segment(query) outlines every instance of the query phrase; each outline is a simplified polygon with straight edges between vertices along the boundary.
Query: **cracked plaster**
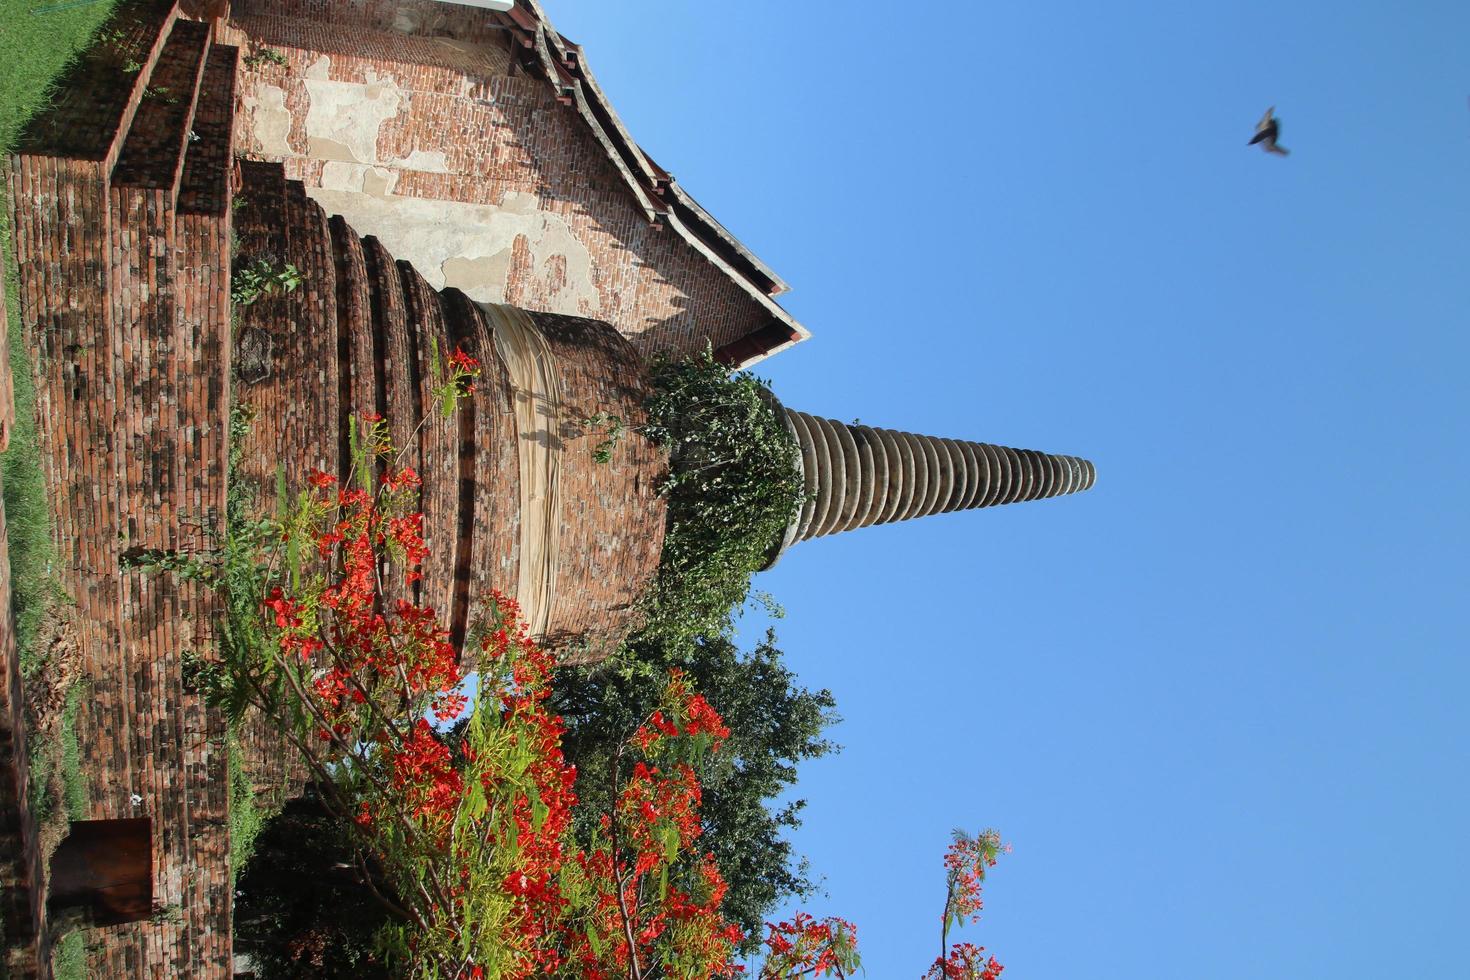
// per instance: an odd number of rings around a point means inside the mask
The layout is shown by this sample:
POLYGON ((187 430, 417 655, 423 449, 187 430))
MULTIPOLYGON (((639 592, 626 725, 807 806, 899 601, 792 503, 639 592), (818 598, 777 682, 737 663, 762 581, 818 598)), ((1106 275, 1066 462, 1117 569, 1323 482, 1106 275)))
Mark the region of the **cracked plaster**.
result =
MULTIPOLYGON (((394 194, 400 170, 449 174, 447 155, 443 150, 414 148, 406 157, 383 160, 378 150, 381 126, 411 108, 411 93, 400 88, 393 77, 368 70, 366 83, 332 80, 330 57, 321 54, 302 73, 308 104, 302 124, 309 158, 324 161, 320 185, 306 190, 327 212, 340 214, 359 234, 376 236, 394 254, 409 261, 434 288, 457 287, 476 302, 505 303, 516 241, 522 238, 531 266, 517 271, 535 280, 540 308, 564 315, 598 316, 604 305, 595 284, 590 253, 561 214, 540 210, 536 194, 507 190, 498 206, 394 194)), ((300 156, 287 141, 295 121, 283 89, 258 80, 242 94, 242 103, 261 154, 278 158, 300 156)))

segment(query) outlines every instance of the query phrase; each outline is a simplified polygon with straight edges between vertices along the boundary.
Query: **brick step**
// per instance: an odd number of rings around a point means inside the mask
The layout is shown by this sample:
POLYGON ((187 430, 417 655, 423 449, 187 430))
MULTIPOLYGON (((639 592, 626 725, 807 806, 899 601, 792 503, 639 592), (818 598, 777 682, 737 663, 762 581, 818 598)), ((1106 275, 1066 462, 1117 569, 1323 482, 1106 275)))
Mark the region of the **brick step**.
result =
POLYGON ((178 16, 177 0, 123 0, 100 30, 97 43, 74 62, 56 84, 57 97, 46 111, 31 121, 18 144, 17 154, 101 162, 108 171, 115 163, 156 64, 178 16))
MULTIPOLYGON (((268 294, 248 306, 232 302, 232 317, 235 323, 231 359, 232 405, 259 416, 270 417, 280 409, 279 379, 273 382, 277 321, 284 319, 282 297, 268 294)), ((242 269, 259 260, 273 266, 284 261, 287 244, 285 224, 285 178, 278 165, 242 161, 239 166, 241 178, 235 199, 239 204, 234 216, 234 231, 237 244, 232 264, 232 280, 238 280, 242 269)), ((259 507, 273 506, 275 433, 252 425, 244 437, 236 479, 249 484, 259 507)))
MULTIPOLYGON (((173 0, 123 0, 98 34, 101 40, 78 59, 58 82, 54 103, 28 125, 10 162, 10 191, 22 321, 38 361, 36 381, 38 436, 55 505, 57 540, 63 543, 59 573, 65 589, 77 600, 83 649, 104 648, 115 643, 110 625, 117 612, 117 533, 97 534, 94 529, 117 527, 117 501, 109 489, 117 476, 113 470, 116 339, 112 331, 110 288, 114 273, 107 180, 179 12, 173 0)), ((126 753, 112 761, 126 768, 126 753)))
POLYGON ((456 290, 438 293, 407 263, 397 261, 374 237, 361 238, 338 216, 326 222, 299 182, 283 180, 281 166, 243 161, 238 231, 241 262, 264 253, 295 263, 304 278, 300 290, 288 297, 268 297, 238 310, 235 398, 272 423, 252 429, 237 474, 254 485, 258 507, 273 508, 278 467, 291 494, 305 487, 308 470, 315 468, 349 478, 348 417, 381 414, 402 454, 395 465, 413 465, 425 484, 419 501, 430 551, 424 582, 408 591, 393 584, 386 599, 409 598, 434 608, 462 639, 469 605, 491 587, 514 591, 517 509, 512 502, 478 500, 475 488, 499 487, 517 467, 516 441, 510 437, 510 392, 483 313, 456 290), (484 373, 469 404, 448 421, 440 415, 435 390, 457 345, 480 359, 484 373))
POLYGON ((116 533, 127 547, 170 551, 184 547, 181 536, 198 537, 194 530, 216 517, 207 499, 184 489, 201 465, 208 470, 208 461, 193 459, 185 446, 186 434, 211 431, 211 419, 198 417, 190 389, 205 377, 196 361, 201 349, 184 344, 185 308, 199 305, 195 296, 200 280, 209 282, 212 262, 188 262, 180 249, 174 210, 207 53, 209 29, 201 23, 177 20, 156 66, 111 179, 108 230, 113 260, 107 274, 117 414, 112 448, 115 479, 123 505, 116 533))
MULTIPOLYGON (((509 414, 509 394, 482 314, 455 289, 438 294, 407 262, 396 261, 375 238, 361 239, 339 215, 330 222, 338 274, 340 450, 340 475, 347 478, 347 414, 381 413, 424 481, 420 502, 430 556, 416 600, 435 609, 458 641, 464 634, 468 604, 490 587, 513 589, 514 577, 490 576, 515 553, 516 508, 507 508, 500 520, 476 524, 476 487, 492 487, 516 466, 514 439, 487 438, 509 414), (440 417, 436 400, 435 347, 441 367, 459 344, 482 360, 483 372, 472 401, 450 420, 440 417)), ((480 500, 478 511, 495 510, 496 505, 480 500)))
MULTIPOLYGON (((117 159, 146 87, 179 15, 174 0, 123 0, 100 30, 97 43, 74 62, 58 82, 53 104, 29 123, 11 160, 9 181, 20 295, 20 314, 39 364, 36 377, 38 437, 49 466, 48 483, 58 496, 56 511, 110 527, 115 523, 111 494, 96 494, 95 471, 105 461, 96 454, 112 446, 115 387, 110 291, 113 261, 107 179, 117 159)), ((107 579, 116 568, 116 544, 65 526, 71 516, 58 519, 57 538, 68 543, 62 558, 62 582, 81 605, 84 622, 96 622, 92 613, 115 608, 116 586, 107 579)))
POLYGON ((60 549, 59 578, 76 603, 78 642, 91 688, 76 717, 84 769, 89 775, 87 817, 152 816, 155 899, 181 909, 182 921, 129 926, 100 935, 88 958, 92 976, 223 976, 230 970, 228 808, 222 718, 183 686, 182 654, 212 655, 217 612, 204 585, 126 566, 133 548, 196 551, 216 547, 223 526, 227 423, 230 97, 199 114, 200 71, 207 69, 208 28, 179 20, 174 2, 124 0, 98 45, 64 79, 57 105, 30 128, 10 173, 23 322, 37 354, 37 425, 60 549), (202 150, 188 182, 200 202, 220 188, 203 213, 176 218, 173 208, 187 160, 187 136, 195 120, 213 119, 213 173, 202 150), (149 85, 171 89, 160 98, 143 98, 149 85))
POLYGON ((144 92, 111 178, 112 186, 167 190, 168 207, 173 207, 189 141, 209 44, 209 28, 201 23, 181 20, 176 22, 144 92))
MULTIPOLYGON (((292 342, 281 349, 286 363, 298 366, 291 372, 298 386, 291 416, 304 429, 312 430, 310 441, 302 437, 300 466, 333 472, 336 456, 335 424, 338 418, 337 393, 337 329, 335 267, 325 212, 306 196, 300 181, 286 181, 286 218, 290 236, 285 260, 299 269, 303 284, 287 297, 287 313, 294 329, 287 335, 292 342)), ((305 487, 305 471, 295 486, 305 487)))
POLYGON ((258 504, 273 509, 278 466, 291 495, 307 487, 307 477, 313 469, 333 473, 338 470, 337 347, 336 272, 325 215, 307 198, 299 183, 286 181, 279 165, 242 162, 241 206, 237 215, 238 252, 235 258, 236 272, 260 260, 276 270, 292 264, 302 277, 297 290, 264 295, 249 305, 235 304, 234 311, 238 321, 233 358, 235 403, 248 406, 271 424, 251 428, 238 476, 252 484, 258 504))
POLYGON ((181 536, 219 516, 185 486, 202 460, 192 459, 183 444, 187 433, 210 432, 212 419, 198 418, 190 389, 208 376, 197 361, 201 348, 185 345, 183 333, 198 325, 186 322, 185 308, 200 306, 196 293, 215 278, 217 259, 206 245, 202 258, 182 253, 174 211, 209 46, 209 28, 201 23, 177 20, 157 64, 110 181, 108 226, 113 261, 107 275, 118 422, 113 446, 117 484, 125 504, 117 534, 132 548, 172 550, 183 547, 181 536))
POLYGON ((201 82, 201 88, 192 128, 195 138, 188 143, 178 199, 178 210, 181 214, 226 215, 230 211, 233 158, 233 128, 235 84, 239 53, 236 47, 224 45, 211 45, 201 82))
POLYGON ((105 518, 81 534, 116 550, 110 566, 93 566, 88 573, 112 588, 112 608, 90 607, 86 619, 109 638, 88 654, 87 673, 94 678, 93 696, 79 714, 78 729, 86 733, 85 766, 91 774, 89 809, 94 816, 152 815, 155 888, 158 903, 180 907, 181 920, 119 932, 93 952, 93 976, 144 975, 167 964, 175 975, 203 975, 228 959, 228 815, 221 718, 183 685, 183 652, 213 658, 216 600, 204 585, 128 565, 128 554, 155 550, 197 553, 217 548, 224 528, 227 461, 228 207, 223 201, 214 214, 174 214, 208 49, 208 28, 194 22, 178 21, 151 77, 160 91, 139 107, 108 192, 106 319, 97 339, 110 355, 100 379, 108 385, 106 436, 91 445, 82 484, 105 518))
POLYGON ((520 458, 511 384, 505 365, 496 351, 491 326, 483 310, 457 289, 445 289, 440 295, 450 341, 480 362, 481 370, 471 398, 461 405, 457 418, 460 427, 459 520, 455 558, 455 585, 451 621, 452 640, 459 644, 465 637, 469 614, 493 588, 507 595, 516 595, 520 569, 520 458))
POLYGON ((458 418, 444 419, 435 388, 448 371, 447 360, 454 349, 440 296, 409 263, 398 259, 396 265, 408 323, 414 325, 419 412, 423 421, 417 435, 415 449, 423 485, 421 505, 424 521, 424 537, 429 553, 415 600, 439 613, 446 627, 451 624, 455 556, 460 525, 459 458, 461 443, 458 418))
MULTIPOLYGON (((282 254, 296 257, 304 278, 295 325, 314 324, 310 330, 293 330, 280 320, 286 309, 258 303, 241 310, 241 336, 252 351, 269 347, 270 366, 266 371, 240 357, 239 397, 264 417, 296 420, 251 434, 252 445, 242 457, 242 474, 256 484, 261 505, 270 505, 278 460, 291 493, 304 487, 307 469, 318 467, 347 480, 350 457, 347 430, 350 414, 359 421, 368 413, 382 414, 401 453, 397 464, 411 466, 426 479, 423 506, 432 551, 427 586, 387 597, 419 600, 448 615, 458 519, 460 438, 457 423, 439 418, 435 401, 434 347, 442 367, 452 348, 437 294, 409 265, 397 262, 375 238, 361 239, 339 218, 331 219, 325 237, 317 234, 322 211, 306 198, 299 182, 282 182, 279 197, 288 215, 292 241, 282 254), (319 365, 307 378, 289 365, 319 365), (324 253, 330 257, 331 275, 320 274, 324 253)), ((262 240, 258 208, 275 202, 277 166, 245 163, 241 219, 241 257, 248 256, 254 242, 262 240)))

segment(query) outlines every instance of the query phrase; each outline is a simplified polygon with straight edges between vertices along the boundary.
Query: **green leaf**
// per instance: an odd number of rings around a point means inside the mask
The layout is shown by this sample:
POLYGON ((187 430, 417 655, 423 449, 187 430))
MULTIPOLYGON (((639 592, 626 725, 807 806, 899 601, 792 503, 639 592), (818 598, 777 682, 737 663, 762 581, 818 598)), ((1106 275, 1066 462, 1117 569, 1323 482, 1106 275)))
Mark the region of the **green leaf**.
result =
POLYGON ((478 821, 488 809, 483 785, 479 779, 470 779, 468 783, 465 797, 462 804, 462 810, 470 821, 478 821))

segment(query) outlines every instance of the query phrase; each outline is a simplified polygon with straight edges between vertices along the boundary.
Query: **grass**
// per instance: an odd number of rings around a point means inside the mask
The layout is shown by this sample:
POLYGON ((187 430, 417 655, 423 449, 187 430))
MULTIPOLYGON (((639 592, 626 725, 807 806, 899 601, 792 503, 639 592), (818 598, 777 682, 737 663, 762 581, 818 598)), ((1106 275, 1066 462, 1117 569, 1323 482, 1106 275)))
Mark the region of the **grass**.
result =
POLYGON ((64 806, 66 820, 85 819, 87 811, 88 783, 81 765, 80 747, 75 728, 76 712, 87 692, 87 683, 83 681, 71 686, 66 693, 65 704, 56 742, 51 744, 39 743, 32 747, 31 762, 31 778, 33 815, 39 823, 47 823, 59 805, 64 806), (60 799, 53 798, 50 790, 53 772, 60 766, 62 793, 60 799))
POLYGON ((28 119, 49 103, 50 85, 74 55, 84 47, 114 6, 114 0, 106 0, 83 7, 41 14, 30 13, 33 8, 50 5, 55 0, 0 0, 0 47, 7 54, 0 62, 0 147, 7 152, 28 119))
POLYGON ((257 838, 276 811, 259 803, 255 797, 252 780, 244 765, 243 751, 232 725, 227 739, 230 795, 230 860, 232 884, 253 855, 257 838))
MULTIPOLYGON (((34 393, 29 352, 20 323, 15 261, 12 253, 8 197, 4 180, 0 180, 0 284, 5 291, 7 318, 0 328, 8 331, 16 415, 9 448, 0 457, 0 480, 7 517, 13 604, 22 672, 30 677, 43 666, 34 648, 36 626, 49 605, 64 598, 52 571, 55 559, 49 508, 34 427, 34 393)), ((113 7, 113 0, 53 13, 31 14, 37 0, 0 0, 0 102, 0 161, 6 158, 28 119, 48 104, 52 83, 76 53, 84 48, 113 7)), ((86 800, 73 721, 81 690, 74 687, 68 694, 62 729, 61 761, 67 808, 72 814, 86 800)), ((75 932, 59 939, 53 951, 53 971, 58 980, 83 980, 86 975, 86 950, 83 935, 75 932)), ((38 745, 34 747, 35 761, 54 758, 54 750, 38 745)))
POLYGON ((67 815, 70 820, 85 819, 87 812, 87 778, 81 767, 80 748, 75 728, 77 709, 87 689, 86 682, 75 684, 68 690, 60 733, 62 748, 62 777, 67 815))
MULTIPOLYGON (((56 558, 51 533, 51 517, 34 424, 35 395, 28 347, 20 320, 16 271, 11 245, 9 204, 4 183, 0 181, 0 261, 6 294, 7 322, 15 400, 15 421, 8 450, 0 456, 0 479, 7 518, 12 590, 19 658, 23 675, 31 678, 44 666, 36 645, 36 628, 49 606, 67 600, 53 571, 56 558)), ((68 63, 87 43, 113 6, 113 0, 70 10, 38 15, 30 14, 35 0, 0 0, 0 49, 7 53, 0 61, 0 160, 7 156, 29 118, 49 104, 51 85, 68 63)), ((67 760, 76 761, 73 725, 76 700, 68 693, 68 718, 63 727, 62 772, 68 773, 67 760)), ((63 802, 72 810, 79 784, 79 767, 73 767, 65 802, 33 797, 38 810, 48 810, 63 802)), ((49 776, 56 750, 38 743, 32 747, 32 764, 49 776)))
MULTIPOLYGON (((49 508, 34 427, 34 391, 28 347, 21 327, 7 194, 0 182, 0 251, 3 263, 16 416, 10 447, 0 458, 11 558, 13 598, 22 671, 31 676, 41 665, 33 649, 36 625, 47 607, 63 597, 52 571, 55 561, 49 508)), ((107 0, 89 6, 43 14, 32 14, 38 0, 0 0, 0 48, 6 55, 0 62, 0 158, 7 157, 28 119, 49 104, 51 85, 68 63, 87 43, 115 4, 107 0)))
POLYGON ((52 948, 52 968, 54 980, 87 980, 87 953, 85 935, 79 930, 74 930, 64 934, 55 941, 52 948))

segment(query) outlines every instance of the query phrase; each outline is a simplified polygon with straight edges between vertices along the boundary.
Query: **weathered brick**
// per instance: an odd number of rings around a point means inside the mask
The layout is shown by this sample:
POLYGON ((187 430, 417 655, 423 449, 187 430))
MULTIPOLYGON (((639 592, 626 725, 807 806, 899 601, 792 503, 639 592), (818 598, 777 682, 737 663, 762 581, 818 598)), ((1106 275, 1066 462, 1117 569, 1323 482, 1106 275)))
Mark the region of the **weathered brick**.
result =
POLYGON ((123 47, 139 56, 143 69, 125 83, 100 86, 97 55, 82 60, 99 91, 78 90, 35 124, 11 163, 11 202, 24 334, 36 357, 37 424, 44 474, 53 504, 59 580, 76 602, 76 622, 89 694, 78 710, 77 733, 88 783, 88 818, 152 816, 155 900, 179 908, 179 919, 101 929, 89 938, 91 976, 223 977, 231 974, 228 805, 222 718, 183 685, 185 655, 214 658, 216 600, 199 584, 124 566, 140 549, 191 553, 216 546, 223 530, 229 357, 229 101, 193 99, 205 60, 204 33, 198 25, 175 26, 173 3, 125 4, 123 47), (170 91, 139 113, 144 88, 163 79, 170 91), (175 213, 175 193, 182 182, 190 191, 189 214, 175 213), (211 139, 188 140, 196 121, 211 139))
POLYGON ((465 11, 441 17, 438 3, 236 3, 228 35, 241 46, 268 47, 286 56, 288 68, 266 63, 242 72, 236 140, 241 151, 261 159, 280 160, 328 210, 340 211, 363 234, 374 234, 434 284, 459 285, 481 301, 504 302, 526 309, 601 319, 614 325, 643 354, 728 346, 767 329, 773 314, 738 273, 719 265, 683 235, 652 221, 608 149, 547 81, 511 73, 517 64, 504 31, 489 30, 485 12, 465 11), (308 118, 330 110, 317 92, 360 90, 360 106, 375 98, 396 100, 362 147, 324 137, 322 122, 309 132, 308 118), (460 256, 419 248, 386 209, 417 208, 466 241, 460 256), (386 181, 384 195, 356 189, 386 181), (521 233, 509 230, 536 215, 521 233))
MULTIPOLYGON (((520 432, 511 404, 528 393, 516 390, 497 351, 484 311, 453 289, 438 294, 374 238, 360 239, 340 217, 328 222, 295 181, 282 181, 279 165, 246 163, 239 221, 242 256, 277 252, 296 260, 305 280, 296 294, 267 297, 241 310, 238 345, 268 351, 265 362, 237 381, 237 402, 251 406, 256 418, 239 476, 254 483, 261 508, 271 509, 278 468, 294 494, 312 468, 347 477, 348 419, 381 414, 398 451, 394 465, 412 465, 422 478, 427 537, 440 547, 423 590, 454 633, 464 630, 470 604, 492 589, 515 596, 521 560, 519 444, 528 438, 547 440, 559 455, 557 595, 545 636, 556 646, 603 652, 632 626, 633 606, 656 570, 662 538, 663 503, 656 493, 664 463, 660 452, 635 430, 643 419, 644 369, 636 351, 615 330, 597 321, 546 314, 534 316, 553 353, 558 416, 536 419, 545 431, 520 432), (458 417, 446 420, 438 414, 434 358, 443 363, 456 345, 480 360, 482 374, 458 417), (601 414, 619 417, 628 429, 606 464, 592 459, 597 436, 584 430, 582 420, 601 414)), ((413 598, 401 585, 390 583, 388 599, 413 598)))
MULTIPOLYGON (((547 639, 584 660, 601 655, 633 626, 637 599, 655 572, 663 535, 662 454, 642 437, 643 354, 742 343, 771 327, 771 307, 750 294, 760 275, 712 259, 712 247, 649 219, 677 213, 669 199, 650 209, 649 165, 606 143, 555 67, 550 81, 526 74, 539 55, 482 11, 402 0, 237 0, 232 25, 193 26, 166 0, 127 0, 116 45, 83 59, 55 108, 30 129, 9 172, 21 320, 34 363, 42 463, 55 508, 59 579, 77 602, 78 638, 91 688, 76 723, 90 782, 87 817, 153 816, 156 901, 179 907, 179 919, 99 930, 89 969, 99 977, 227 977, 231 972, 228 812, 222 718, 183 683, 185 654, 216 659, 218 601, 199 585, 125 566, 140 551, 196 552, 216 546, 224 527, 230 405, 249 402, 257 413, 241 474, 263 506, 274 496, 277 465, 296 489, 312 468, 346 475, 346 425, 352 413, 381 412, 425 481, 421 499, 433 558, 417 594, 462 639, 477 601, 492 589, 515 595, 527 560, 521 445, 533 436, 557 454, 554 553, 534 556, 556 581, 545 610, 547 639), (526 384, 502 363, 491 317, 460 290, 432 288, 443 270, 402 263, 387 239, 323 211, 334 173, 306 130, 309 70, 317 81, 349 86, 394 85, 403 100, 361 162, 386 169, 397 199, 446 202, 566 232, 554 247, 524 228, 504 237, 501 301, 532 311, 554 367, 546 417, 525 433, 515 410, 526 384), (231 332, 231 241, 238 232, 241 259, 295 264, 303 285, 239 309, 239 332, 231 332), (232 209, 234 147, 265 158, 255 125, 231 114, 274 86, 289 117, 277 163, 240 163, 247 207, 232 209), (483 362, 474 393, 451 420, 435 415, 435 363, 457 345, 483 362), (581 422, 603 412, 629 428, 604 464, 592 458, 599 436, 581 422), (289 63, 242 69, 234 47, 207 44, 210 32, 248 47, 277 46, 289 63)), ((246 730, 264 784, 299 785, 303 769, 257 718, 246 730)), ((226 16, 228 4, 202 0, 186 5, 194 16, 226 16)), ((18 732, 0 702, 0 757, 18 732)), ((19 681, 7 659, 0 699, 19 681)))

